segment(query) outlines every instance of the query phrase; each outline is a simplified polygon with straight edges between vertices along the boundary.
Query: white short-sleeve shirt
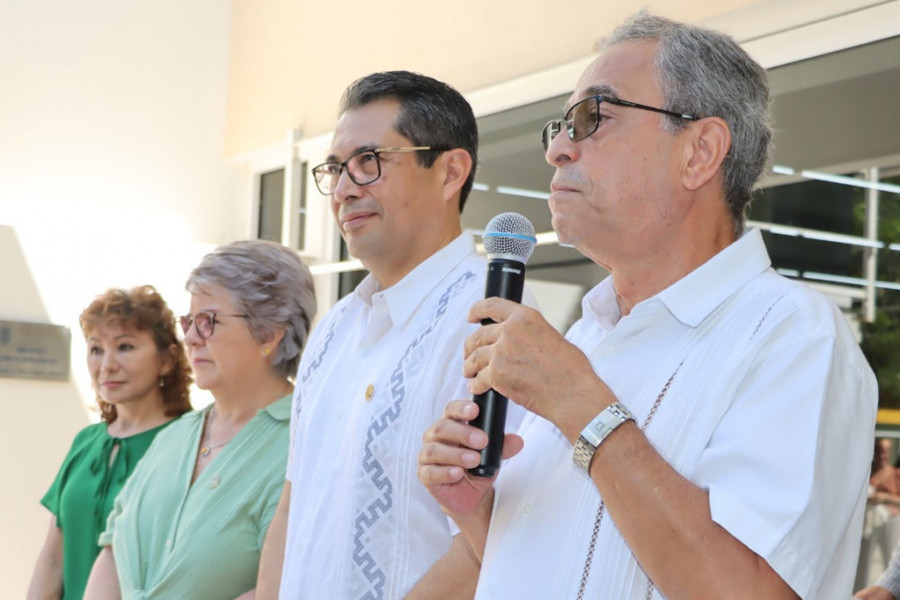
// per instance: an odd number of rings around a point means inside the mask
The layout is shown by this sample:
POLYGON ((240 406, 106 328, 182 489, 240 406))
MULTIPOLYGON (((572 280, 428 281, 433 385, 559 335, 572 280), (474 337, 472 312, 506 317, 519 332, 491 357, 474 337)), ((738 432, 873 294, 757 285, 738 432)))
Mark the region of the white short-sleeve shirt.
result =
MULTIPOLYGON (((468 310, 484 295, 486 260, 475 252, 473 237, 465 232, 388 289, 380 292, 371 274, 331 310, 315 328, 300 363, 293 407, 291 445, 287 473, 292 489, 280 598, 400 599, 449 547, 452 537, 450 522, 416 476, 417 460, 424 432, 441 416, 447 401, 471 397, 462 374, 463 340, 479 325, 467 323, 468 310)), ((507 427, 514 431, 521 421, 521 412, 512 406, 507 427)))
MULTIPOLYGON (((611 279, 602 282, 584 298, 582 319, 572 327, 567 337, 587 354, 596 372, 631 411, 654 447, 676 470, 709 493, 712 518, 761 557, 803 598, 849 598, 857 561, 877 401, 876 382, 841 313, 820 294, 774 273, 758 230, 751 230, 695 271, 620 318, 611 279)), ((496 499, 476 598, 480 600, 577 597, 584 577, 584 598, 641 599, 662 597, 636 561, 607 512, 598 510, 602 500, 594 484, 572 464, 572 446, 554 425, 530 414, 523 423, 524 451, 505 464, 496 485, 496 499), (589 568, 585 568, 595 528, 594 547, 589 568)))

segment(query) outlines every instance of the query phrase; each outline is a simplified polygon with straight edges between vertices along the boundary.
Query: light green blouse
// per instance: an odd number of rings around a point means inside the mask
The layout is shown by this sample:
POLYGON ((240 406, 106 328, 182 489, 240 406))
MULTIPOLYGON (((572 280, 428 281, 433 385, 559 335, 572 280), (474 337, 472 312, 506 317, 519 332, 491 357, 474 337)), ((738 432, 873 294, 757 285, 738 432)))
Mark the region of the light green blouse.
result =
POLYGON ((123 599, 230 600, 255 587, 261 547, 283 487, 289 439, 290 396, 286 396, 260 411, 217 455, 192 485, 191 480, 207 408, 187 414, 160 433, 117 498, 105 531, 100 537, 100 546, 112 545, 123 599))

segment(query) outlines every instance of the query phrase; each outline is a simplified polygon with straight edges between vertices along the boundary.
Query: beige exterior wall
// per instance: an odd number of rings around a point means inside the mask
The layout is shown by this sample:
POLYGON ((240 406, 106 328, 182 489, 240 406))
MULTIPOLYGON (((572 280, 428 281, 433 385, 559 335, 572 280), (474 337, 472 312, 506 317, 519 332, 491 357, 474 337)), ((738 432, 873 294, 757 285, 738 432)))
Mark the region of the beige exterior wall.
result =
MULTIPOLYGON (((0 379, 0 396, 3 400, 3 415, 0 421, 0 471, 4 483, 0 503, 0 598, 24 598, 27 579, 49 521, 49 514, 37 503, 49 484, 75 433, 89 422, 79 393, 74 382, 47 382, 28 380, 0 379)), ((12 227, 0 225, 0 279, 3 289, 0 305, 0 318, 49 323, 48 313, 12 227)))
POLYGON ((155 285, 178 313, 186 312, 189 300, 183 289, 188 272, 210 245, 249 235, 250 208, 233 202, 231 168, 223 154, 231 19, 230 2, 222 0, 158 0, 151 2, 40 0, 30 2, 0 1, 0 319, 65 325, 72 331, 72 379, 62 383, 0 378, 0 474, 0 599, 22 599, 51 516, 38 502, 55 476, 75 433, 97 416, 85 408, 94 402, 85 364, 85 345, 76 321, 80 312, 99 293, 111 286, 155 285))
POLYGON ((331 130, 336 119, 336 103, 347 84, 360 76, 380 70, 403 69, 421 72, 445 81, 466 93, 591 55, 596 40, 627 15, 644 5, 660 14, 684 20, 703 21, 758 4, 752 0, 673 0, 606 2, 595 0, 575 0, 563 3, 541 0, 459 0, 450 4, 414 0, 386 0, 375 4, 361 0, 350 0, 334 4, 288 0, 234 0, 232 54, 226 150, 232 157, 281 140, 287 128, 299 128, 308 136, 331 130))
POLYGON ((596 0, 573 0, 563 3, 541 0, 460 0, 451 4, 409 0, 386 0, 375 5, 362 0, 348 0, 335 4, 286 0, 234 0, 226 150, 230 157, 241 156, 282 140, 287 129, 300 129, 307 138, 329 131, 335 124, 337 102, 347 83, 370 72, 394 69, 417 70, 452 84, 465 94, 590 56, 598 39, 608 33, 622 18, 644 7, 661 15, 720 28, 746 42, 844 16, 886 3, 873 0, 671 0, 607 2, 596 0))

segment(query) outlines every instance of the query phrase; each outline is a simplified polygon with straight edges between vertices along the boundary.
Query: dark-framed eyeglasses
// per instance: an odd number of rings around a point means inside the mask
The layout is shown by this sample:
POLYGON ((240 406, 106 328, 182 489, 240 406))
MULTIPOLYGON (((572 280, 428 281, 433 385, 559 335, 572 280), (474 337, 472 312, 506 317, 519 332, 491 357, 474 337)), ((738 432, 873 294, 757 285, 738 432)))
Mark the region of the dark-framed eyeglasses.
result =
MULTIPOLYGON (((192 325, 195 325, 197 334, 201 339, 208 339, 214 334, 215 323, 222 323, 218 319, 218 313, 211 311, 203 311, 193 315, 185 315, 178 318, 182 330, 185 335, 188 333, 192 325)), ((248 314, 223 314, 222 316, 242 318, 249 318, 248 314)))
POLYGON ((387 153, 405 153, 431 150, 441 152, 447 149, 428 146, 415 146, 413 147, 383 147, 359 150, 350 155, 345 161, 341 162, 332 161, 323 163, 312 168, 312 173, 318 189, 323 195, 331 195, 337 186, 342 171, 346 169, 352 181, 357 185, 361 186, 371 184, 381 177, 381 167, 380 154, 387 153))
POLYGON ((588 137, 598 129, 600 122, 606 117, 600 113, 600 104, 604 102, 614 105, 635 108, 659 113, 686 120, 695 121, 701 118, 688 114, 675 112, 604 95, 596 95, 584 99, 574 104, 565 114, 564 118, 549 121, 542 130, 541 139, 545 153, 546 152, 554 138, 562 131, 564 122, 570 141, 577 142, 588 137))

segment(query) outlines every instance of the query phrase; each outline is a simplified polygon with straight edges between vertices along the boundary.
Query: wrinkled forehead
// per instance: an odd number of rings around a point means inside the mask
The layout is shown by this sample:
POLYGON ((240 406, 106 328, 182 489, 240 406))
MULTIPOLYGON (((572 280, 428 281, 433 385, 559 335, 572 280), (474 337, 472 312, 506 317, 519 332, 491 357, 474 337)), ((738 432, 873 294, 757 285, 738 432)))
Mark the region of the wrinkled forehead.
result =
POLYGON ((563 114, 572 108, 571 107, 585 99, 600 95, 613 98, 620 98, 620 95, 614 87, 610 85, 598 84, 589 86, 582 88, 578 88, 569 98, 563 106, 563 114))

